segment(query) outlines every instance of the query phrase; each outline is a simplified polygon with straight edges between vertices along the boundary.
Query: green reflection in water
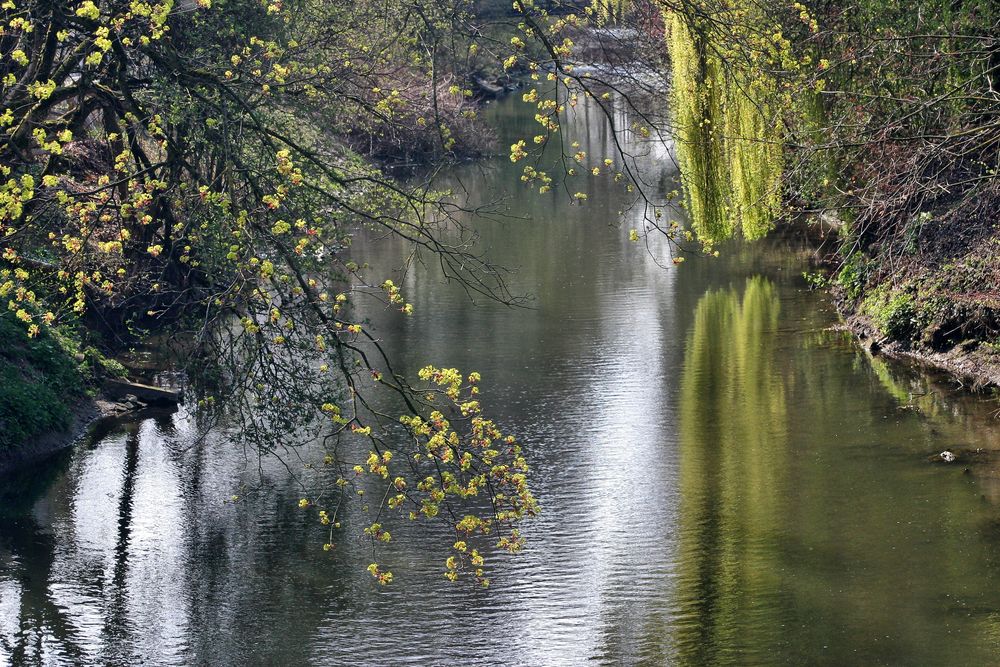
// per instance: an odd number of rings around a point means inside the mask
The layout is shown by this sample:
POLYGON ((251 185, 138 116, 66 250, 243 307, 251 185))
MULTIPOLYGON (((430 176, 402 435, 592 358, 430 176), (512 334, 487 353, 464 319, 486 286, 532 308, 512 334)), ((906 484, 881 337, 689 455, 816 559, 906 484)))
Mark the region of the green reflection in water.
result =
POLYGON ((742 295, 734 288, 709 291, 697 305, 693 329, 687 340, 681 389, 682 521, 685 535, 696 538, 681 541, 680 560, 685 586, 683 598, 694 603, 691 613, 679 620, 676 637, 682 654, 689 662, 710 664, 720 647, 736 645, 741 630, 737 618, 744 605, 776 588, 778 574, 755 560, 752 551, 780 508, 775 477, 782 469, 775 463, 785 458, 787 443, 782 431, 787 417, 784 387, 774 368, 774 336, 781 306, 773 283, 759 276, 748 280, 742 295))
POLYGON ((927 464, 922 453, 938 444, 942 435, 915 411, 894 409, 903 390, 886 391, 884 372, 870 368, 859 373, 857 353, 816 355, 811 332, 789 329, 794 321, 810 319, 793 299, 790 313, 780 313, 789 296, 767 278, 753 277, 741 285, 707 291, 699 300, 687 339, 679 398, 680 482, 682 493, 677 581, 671 621, 656 628, 671 645, 675 663, 686 665, 769 664, 992 664, 998 645, 997 529, 987 506, 960 468, 944 469, 927 464))

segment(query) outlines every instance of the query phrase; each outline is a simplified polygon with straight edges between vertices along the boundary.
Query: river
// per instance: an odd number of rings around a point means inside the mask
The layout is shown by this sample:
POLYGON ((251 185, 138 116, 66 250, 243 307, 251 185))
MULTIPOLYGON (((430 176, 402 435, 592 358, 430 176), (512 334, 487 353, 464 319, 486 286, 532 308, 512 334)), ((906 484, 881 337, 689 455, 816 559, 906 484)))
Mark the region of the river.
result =
MULTIPOLYGON (((544 511, 524 528, 529 546, 516 558, 495 558, 489 590, 443 578, 447 541, 404 525, 382 560, 395 574, 395 583, 380 589, 365 570, 371 555, 349 529, 327 553, 319 525, 296 507, 302 489, 281 463, 250 457, 220 428, 202 439, 190 405, 171 415, 123 423, 39 468, 0 481, 0 663, 130 665, 407 664, 575 665, 580 663, 674 665, 868 664, 994 664, 1000 648, 1000 500, 989 466, 931 464, 927 457, 945 448, 1000 447, 993 403, 952 391, 939 379, 870 358, 841 330, 829 297, 806 286, 808 248, 793 234, 722 246, 719 258, 693 258, 672 268, 662 242, 630 242, 637 211, 614 223, 627 198, 620 184, 590 177, 586 205, 573 204, 565 192, 535 195, 519 182, 521 166, 502 158, 459 168, 446 182, 480 200, 501 196, 502 220, 472 221, 492 259, 510 268, 513 291, 531 296, 524 309, 469 298, 428 263, 399 274, 408 248, 361 234, 354 248, 399 285, 416 312, 410 317, 374 309, 368 314, 407 374, 429 363, 482 372, 486 411, 526 443, 532 468, 530 480, 544 511)), ((663 193, 677 187, 675 167, 664 144, 634 140, 644 177, 663 193)), ((593 155, 609 153, 611 137, 603 117, 585 108, 565 130, 593 155)), ((513 97, 489 110, 503 140, 534 133, 531 111, 513 97)))

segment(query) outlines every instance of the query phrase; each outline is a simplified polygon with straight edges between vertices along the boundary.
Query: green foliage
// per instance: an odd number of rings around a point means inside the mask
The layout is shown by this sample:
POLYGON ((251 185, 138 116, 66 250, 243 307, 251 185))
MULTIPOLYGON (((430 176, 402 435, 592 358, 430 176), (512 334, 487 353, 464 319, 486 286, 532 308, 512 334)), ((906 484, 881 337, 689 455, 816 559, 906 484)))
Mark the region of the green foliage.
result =
POLYGON ((905 250, 909 254, 916 254, 919 249, 919 240, 922 229, 932 218, 931 213, 924 211, 917 215, 905 228, 903 233, 905 250))
POLYGON ((630 0, 592 0, 590 5, 596 24, 600 26, 618 24, 625 15, 630 5, 630 0))
POLYGON ((713 139, 712 115, 717 119, 722 104, 719 99, 720 89, 711 85, 711 74, 717 74, 718 62, 704 56, 704 45, 700 44, 680 15, 668 15, 668 41, 672 67, 671 107, 677 140, 675 144, 688 212, 698 233, 707 238, 725 239, 731 236, 735 230, 735 218, 730 215, 722 184, 726 182, 724 170, 724 156, 722 143, 713 139))
POLYGON ((665 17, 672 70, 671 107, 676 139, 676 151, 685 193, 685 200, 693 225, 701 238, 711 241, 723 240, 739 232, 748 239, 756 239, 766 234, 772 227, 781 207, 781 182, 784 146, 780 123, 774 105, 775 81, 764 69, 731 67, 728 58, 740 55, 723 51, 738 44, 714 29, 710 22, 679 12, 668 12, 665 17))
POLYGON ((828 275, 824 273, 803 271, 802 276, 804 280, 805 280, 811 289, 823 289, 829 287, 832 281, 828 275))
POLYGON ((23 326, 9 313, 1 313, 0 318, 0 340, 4 344, 0 352, 0 451, 10 450, 43 433, 69 426, 70 412, 68 406, 82 397, 85 386, 84 378, 76 361, 55 336, 46 331, 34 338, 29 338, 23 326))
POLYGON ((843 288, 850 299, 857 299, 861 294, 868 279, 869 265, 869 260, 863 253, 855 252, 847 257, 843 263, 836 277, 836 282, 843 288))
POLYGON ((893 290, 887 287, 883 287, 873 291, 864 298, 861 307, 861 312, 871 318, 874 323, 883 334, 894 340, 901 341, 912 341, 920 330, 917 306, 913 294, 900 290, 893 290))

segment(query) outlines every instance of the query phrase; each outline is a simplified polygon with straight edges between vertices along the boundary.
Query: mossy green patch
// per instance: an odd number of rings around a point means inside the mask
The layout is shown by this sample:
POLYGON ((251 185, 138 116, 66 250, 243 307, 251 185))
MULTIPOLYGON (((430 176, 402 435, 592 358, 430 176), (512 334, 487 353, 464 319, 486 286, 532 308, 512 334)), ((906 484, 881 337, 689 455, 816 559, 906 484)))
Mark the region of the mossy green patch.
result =
POLYGON ((883 334, 894 340, 901 341, 913 341, 920 329, 919 315, 914 296, 907 291, 901 290, 893 290, 883 286, 869 293, 861 303, 861 312, 871 318, 874 323, 883 334))
POLYGON ((43 330, 37 338, 29 338, 23 325, 15 320, 8 311, 0 314, 0 452, 9 450, 43 433, 68 427, 71 419, 70 406, 84 395, 88 375, 85 364, 78 364, 71 341, 51 331, 43 330))

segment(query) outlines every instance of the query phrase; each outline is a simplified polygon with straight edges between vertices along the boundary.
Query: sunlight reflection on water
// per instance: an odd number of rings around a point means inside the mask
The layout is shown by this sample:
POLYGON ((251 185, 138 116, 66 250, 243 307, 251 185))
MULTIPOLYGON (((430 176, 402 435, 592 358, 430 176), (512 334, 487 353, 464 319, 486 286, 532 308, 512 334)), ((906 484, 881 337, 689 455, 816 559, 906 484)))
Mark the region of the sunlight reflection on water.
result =
MULTIPOLYGON (((587 206, 571 205, 565 194, 525 195, 517 179, 520 167, 502 160, 493 168, 463 172, 463 185, 474 193, 510 189, 508 220, 481 226, 482 240, 499 262, 516 268, 514 287, 535 296, 526 310, 470 302, 427 265, 394 275, 407 253, 402 245, 360 237, 355 248, 400 285, 416 310, 411 319, 378 310, 369 314, 408 374, 428 362, 483 372, 484 406, 527 444, 543 513, 526 527, 529 549, 517 558, 496 560, 489 591, 449 584, 442 576, 447 541, 403 524, 386 556, 397 579, 390 588, 376 589, 364 569, 370 558, 351 531, 343 531, 333 552, 322 552, 323 533, 295 507, 301 490, 280 464, 250 459, 220 430, 197 445, 197 427, 188 412, 130 424, 54 462, 44 473, 11 482, 0 506, 0 662, 20 664, 419 664, 574 665, 589 660, 610 664, 947 664, 955 654, 981 665, 997 648, 1000 606, 995 511, 960 472, 929 468, 923 453, 964 432, 943 418, 932 421, 899 408, 890 373, 874 367, 840 335, 824 331, 835 319, 824 297, 804 291, 802 258, 771 243, 728 246, 718 260, 691 260, 679 270, 665 268, 667 249, 628 242, 640 212, 630 211, 621 227, 610 224, 625 201, 620 187, 595 179, 587 206), (254 487, 239 504, 224 503, 244 483, 254 487)), ((664 192, 677 187, 665 145, 649 143, 643 169, 664 192)), ((610 136, 595 113, 570 128, 595 155, 610 147, 610 136)), ((492 110, 505 135, 528 131, 531 117, 510 99, 492 110)))

